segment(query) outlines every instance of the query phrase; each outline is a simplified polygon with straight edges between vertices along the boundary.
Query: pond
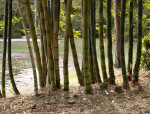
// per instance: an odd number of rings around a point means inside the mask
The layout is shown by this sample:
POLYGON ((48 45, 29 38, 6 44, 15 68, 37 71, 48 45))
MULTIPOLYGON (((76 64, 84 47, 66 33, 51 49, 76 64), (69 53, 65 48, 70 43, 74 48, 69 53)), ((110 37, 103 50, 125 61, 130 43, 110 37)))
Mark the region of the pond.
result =
MULTIPOLYGON (((31 65, 30 59, 28 55, 29 54, 25 54, 25 55, 22 53, 19 54, 12 58, 12 62, 13 70, 14 78, 17 86, 21 94, 22 93, 27 93, 33 91, 34 87, 33 89, 34 86, 32 85, 34 84, 33 81, 33 73, 31 65), (25 59, 23 56, 27 55, 25 59)), ((8 63, 8 61, 6 61, 6 90, 7 96, 12 96, 13 92, 12 86, 9 78, 8 63)), ((2 70, 0 69, 0 84, 1 82, 1 76, 2 70)), ((0 58, 0 67, 1 69, 2 64, 2 60, 0 58)), ((11 55, 14 56, 14 55, 15 54, 11 55)), ((1 55, 0 57, 2 58, 1 55)), ((1 85, 0 88, 1 90, 1 85)))
MULTIPOLYGON (((14 78, 17 86, 21 94, 26 94, 30 93, 34 91, 34 86, 33 73, 30 58, 29 53, 20 52, 18 53, 14 53, 13 51, 12 56, 12 62, 14 78)), ((78 84, 77 78, 75 70, 72 56, 69 56, 69 64, 68 62, 69 70, 69 76, 70 84, 78 84)), ((13 95, 13 91, 9 77, 8 65, 8 61, 6 61, 6 87, 7 97, 11 96, 13 95)), ((64 55, 60 54, 59 59, 60 70, 60 74, 61 82, 63 81, 63 56, 64 55)), ((1 74, 2 68, 1 70, 2 62, 2 53, 0 53, 0 84, 1 82, 1 74)), ((81 58, 79 58, 79 62, 81 66, 81 58)), ((1 90, 1 85, 0 88, 1 90)), ((38 75, 38 72, 37 73, 38 75)))

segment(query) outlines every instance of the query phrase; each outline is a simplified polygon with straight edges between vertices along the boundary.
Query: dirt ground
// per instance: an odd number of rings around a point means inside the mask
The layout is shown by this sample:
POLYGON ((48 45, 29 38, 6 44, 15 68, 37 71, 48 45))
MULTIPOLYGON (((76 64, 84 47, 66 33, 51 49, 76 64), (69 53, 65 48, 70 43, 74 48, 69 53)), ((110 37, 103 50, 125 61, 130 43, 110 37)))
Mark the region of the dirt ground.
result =
MULTIPOLYGON (((135 86, 131 83, 130 82, 131 89, 129 90, 124 90, 124 93, 120 94, 116 93, 114 90, 116 86, 117 85, 113 86, 109 85, 109 88, 105 90, 101 90, 98 84, 94 84, 93 87, 93 95, 86 95, 84 92, 84 87, 81 87, 77 85, 79 84, 70 85, 70 91, 68 92, 64 92, 63 89, 47 92, 49 91, 49 87, 40 89, 40 94, 37 98, 32 93, 28 95, 22 95, 9 98, 5 99, 0 99, 0 112, 5 114, 12 113, 36 113, 40 114, 47 113, 55 113, 74 114, 78 114, 83 113, 88 114, 92 113, 93 114, 142 114, 149 114, 150 112, 150 72, 142 71, 140 73, 140 79, 139 83, 143 86, 141 90, 141 85, 139 90, 139 86, 135 86)), ((118 72, 118 74, 120 74, 118 70, 114 72, 118 72)), ((119 86, 121 83, 120 84, 116 81, 116 82, 119 86)), ((119 75, 118 78, 119 80, 119 75)))

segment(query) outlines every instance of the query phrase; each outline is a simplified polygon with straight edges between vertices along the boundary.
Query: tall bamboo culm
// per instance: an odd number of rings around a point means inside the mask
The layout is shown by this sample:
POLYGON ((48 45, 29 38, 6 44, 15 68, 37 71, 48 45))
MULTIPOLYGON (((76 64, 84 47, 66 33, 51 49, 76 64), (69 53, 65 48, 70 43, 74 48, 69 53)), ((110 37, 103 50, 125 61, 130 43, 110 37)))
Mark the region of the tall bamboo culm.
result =
POLYGON ((8 60, 9 74, 11 83, 14 91, 16 95, 20 94, 15 82, 13 73, 12 64, 11 49, 11 43, 12 29, 12 0, 9 0, 8 16, 9 17, 8 20, 8 60))
POLYGON ((108 43, 107 47, 108 61, 109 75, 110 76, 109 83, 111 84, 115 84, 115 78, 113 66, 113 62, 112 47, 112 22, 111 24, 112 20, 111 17, 112 19, 111 12, 111 7, 112 3, 111 5, 112 1, 111 3, 112 0, 107 0, 107 31, 108 43))
POLYGON ((99 0, 99 20, 100 32, 99 30, 100 34, 99 44, 100 48, 100 52, 101 66, 102 71, 103 81, 106 83, 108 83, 107 74, 105 60, 104 44, 103 37, 103 0, 99 0))
POLYGON ((89 77, 89 70, 88 55, 88 42, 89 44, 88 39, 89 25, 89 10, 90 12, 89 2, 91 1, 87 0, 83 0, 83 66, 84 78, 85 88, 85 92, 88 94, 92 94, 92 90, 91 83, 89 77))
POLYGON ((2 96, 5 97, 6 97, 6 93, 5 88, 6 90, 5 85, 5 76, 6 62, 6 57, 7 43, 7 34, 8 20, 8 2, 10 1, 6 0, 5 1, 4 14, 5 14, 4 17, 4 25, 3 40, 3 48, 2 63, 2 74, 1 79, 2 77, 1 81, 2 87, 2 96))
POLYGON ((54 46, 53 44, 54 48, 54 65, 55 63, 54 67, 55 71, 56 82, 56 86, 59 90, 61 87, 60 83, 60 79, 59 64, 59 49, 58 40, 59 26, 59 7, 60 3, 59 5, 60 0, 54 0, 53 3, 53 20, 54 24, 53 22, 54 26, 54 34, 53 32, 54 36, 53 34, 54 38, 53 37, 54 41, 53 39, 54 46))
POLYGON ((37 41, 37 36, 36 35, 35 28, 32 16, 32 12, 30 7, 30 3, 29 0, 24 0, 24 4, 26 9, 28 21, 31 32, 32 39, 33 43, 34 50, 36 57, 37 66, 39 74, 39 77, 40 87, 44 87, 45 83, 44 85, 43 73, 43 69, 42 67, 40 53, 37 41))
POLYGON ((121 60, 121 65, 123 80, 123 88, 125 89, 129 89, 129 87, 126 71, 125 59, 124 52, 124 32, 125 18, 126 3, 126 0, 122 0, 121 16, 121 22, 120 35, 121 35, 120 38, 121 38, 120 41, 120 47, 121 45, 120 49, 121 57, 120 56, 121 60))
POLYGON ((69 46, 69 38, 71 33, 70 29, 71 25, 71 12, 72 4, 72 0, 67 0, 66 13, 66 25, 65 29, 64 44, 64 54, 63 65, 64 79, 64 90, 67 91, 69 90, 69 83, 68 68, 68 60, 69 46))
POLYGON ((135 83, 139 82, 138 81, 140 66, 141 57, 142 45, 142 22, 143 8, 143 0, 138 0, 138 39, 137 48, 137 52, 135 64, 134 68, 133 77, 134 78, 133 81, 135 83))
POLYGON ((33 72, 34 84, 34 90, 35 96, 38 96, 38 87, 37 76, 35 63, 33 54, 31 45, 28 33, 27 28, 25 23, 25 19, 23 13, 23 9, 22 11, 20 0, 17 0, 19 12, 21 17, 22 23, 24 28, 27 41, 29 51, 32 65, 33 72))
POLYGON ((129 14, 129 44, 128 59, 128 79, 131 80, 132 78, 132 73, 133 59, 133 0, 130 1, 129 14))
POLYGON ((51 87, 52 90, 56 90, 56 87, 54 73, 54 65, 53 54, 52 47, 53 35, 53 31, 52 26, 51 19, 48 9, 47 4, 47 0, 43 0, 42 3, 44 11, 45 24, 46 34, 47 41, 48 51, 48 66, 50 73, 51 87))

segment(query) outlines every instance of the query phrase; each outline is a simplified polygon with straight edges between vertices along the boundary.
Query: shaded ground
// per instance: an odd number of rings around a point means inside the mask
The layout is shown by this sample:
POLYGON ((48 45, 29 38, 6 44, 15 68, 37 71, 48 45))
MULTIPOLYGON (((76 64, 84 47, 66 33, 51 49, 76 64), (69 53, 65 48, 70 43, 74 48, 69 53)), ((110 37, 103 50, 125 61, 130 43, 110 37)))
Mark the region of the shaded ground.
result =
MULTIPOLYGON (((84 94, 84 87, 79 87, 77 84, 71 85, 70 90, 69 92, 65 92, 61 89, 56 91, 51 91, 48 93, 49 90, 48 87, 40 90, 40 96, 36 97, 32 94, 17 96, 10 98, 4 99, 0 99, 0 112, 3 113, 35 113, 33 112, 46 113, 50 112, 59 113, 77 113, 75 114, 83 113, 102 114, 106 113, 107 114, 138 114, 145 114, 145 113, 149 114, 150 112, 150 72, 141 71, 140 74, 140 81, 139 81, 143 88, 142 90, 140 86, 133 86, 130 82, 131 89, 127 91, 124 90, 124 93, 120 94, 117 94, 117 93, 113 91, 116 86, 109 86, 109 89, 105 90, 103 90, 99 89, 99 85, 97 84, 93 85, 93 91, 94 95, 88 95, 84 94)), ((118 75, 117 78, 119 79, 118 75)), ((119 75, 119 70, 118 73, 119 75)))

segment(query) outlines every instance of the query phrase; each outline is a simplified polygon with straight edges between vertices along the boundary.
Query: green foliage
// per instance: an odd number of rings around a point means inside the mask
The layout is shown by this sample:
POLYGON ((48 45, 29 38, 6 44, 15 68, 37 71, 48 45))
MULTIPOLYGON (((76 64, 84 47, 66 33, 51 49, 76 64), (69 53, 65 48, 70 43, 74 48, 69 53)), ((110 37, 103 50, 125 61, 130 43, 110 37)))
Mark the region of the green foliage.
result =
POLYGON ((141 60, 141 66, 143 69, 150 70, 150 35, 146 35, 143 40, 143 46, 141 60))
POLYGON ((150 35, 146 35, 143 40, 143 47, 145 50, 149 50, 150 48, 150 35))

